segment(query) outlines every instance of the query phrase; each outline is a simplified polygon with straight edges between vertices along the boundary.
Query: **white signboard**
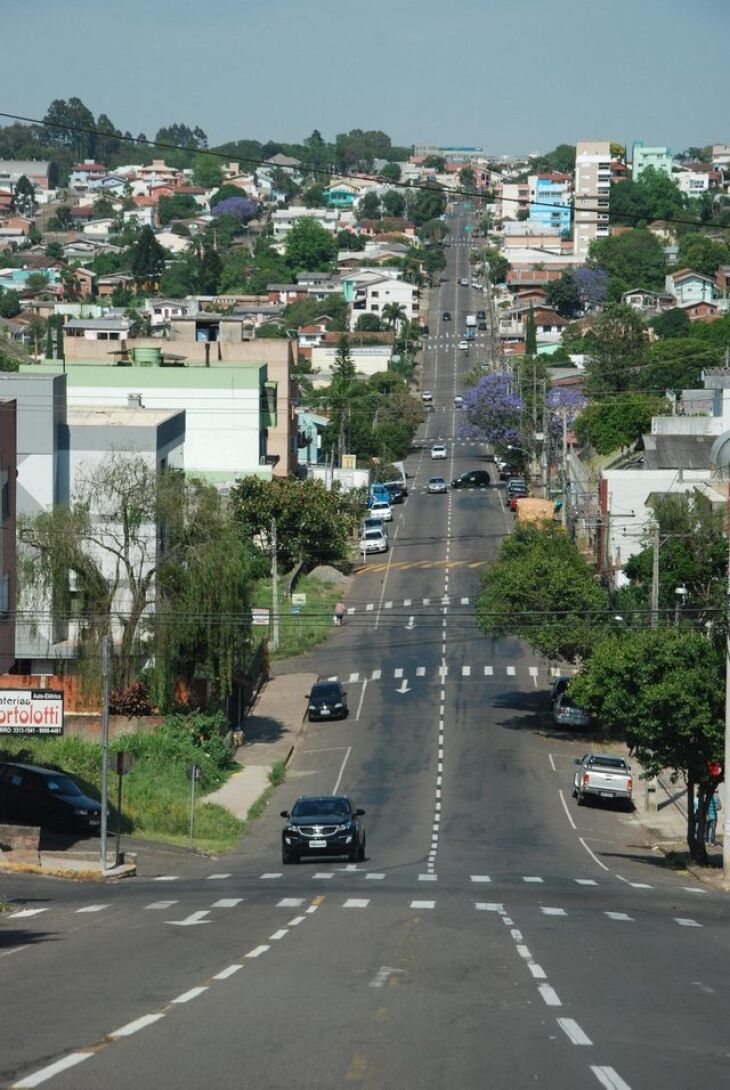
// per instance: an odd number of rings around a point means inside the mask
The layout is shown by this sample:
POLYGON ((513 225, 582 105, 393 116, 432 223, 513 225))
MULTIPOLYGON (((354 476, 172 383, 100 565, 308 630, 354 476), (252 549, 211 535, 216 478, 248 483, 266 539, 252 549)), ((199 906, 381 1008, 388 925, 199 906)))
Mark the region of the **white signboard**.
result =
POLYGON ((252 616, 252 625, 257 626, 264 626, 269 624, 269 610, 264 608, 256 608, 251 610, 252 616))
POLYGON ((63 734, 63 693, 55 690, 39 689, 19 689, 0 689, 0 734, 63 734))

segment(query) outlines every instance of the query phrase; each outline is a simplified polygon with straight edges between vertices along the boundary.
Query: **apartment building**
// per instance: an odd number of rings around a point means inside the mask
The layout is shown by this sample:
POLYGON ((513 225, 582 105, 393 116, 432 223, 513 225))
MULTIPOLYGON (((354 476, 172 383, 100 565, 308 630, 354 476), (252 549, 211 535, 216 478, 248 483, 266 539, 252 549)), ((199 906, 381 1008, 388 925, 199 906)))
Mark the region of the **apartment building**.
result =
POLYGON ((576 152, 574 207, 574 253, 582 259, 587 256, 590 244, 594 239, 607 237, 609 233, 609 199, 611 176, 611 150, 609 141, 578 141, 576 152))
POLYGON ((667 147, 645 147, 642 141, 637 141, 633 144, 632 153, 632 181, 638 181, 645 169, 649 167, 670 177, 672 173, 672 156, 671 149, 667 147))

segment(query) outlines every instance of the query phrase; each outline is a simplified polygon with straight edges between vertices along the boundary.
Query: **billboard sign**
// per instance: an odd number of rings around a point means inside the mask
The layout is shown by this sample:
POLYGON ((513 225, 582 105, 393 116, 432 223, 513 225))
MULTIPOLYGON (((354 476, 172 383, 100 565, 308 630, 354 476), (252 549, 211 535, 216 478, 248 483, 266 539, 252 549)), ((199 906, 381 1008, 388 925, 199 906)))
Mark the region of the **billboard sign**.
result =
POLYGON ((255 608, 251 610, 252 625, 257 626, 265 626, 269 624, 269 610, 266 608, 255 608))
POLYGON ((59 735, 63 733, 63 693, 55 690, 18 688, 0 690, 0 734, 40 734, 59 735))

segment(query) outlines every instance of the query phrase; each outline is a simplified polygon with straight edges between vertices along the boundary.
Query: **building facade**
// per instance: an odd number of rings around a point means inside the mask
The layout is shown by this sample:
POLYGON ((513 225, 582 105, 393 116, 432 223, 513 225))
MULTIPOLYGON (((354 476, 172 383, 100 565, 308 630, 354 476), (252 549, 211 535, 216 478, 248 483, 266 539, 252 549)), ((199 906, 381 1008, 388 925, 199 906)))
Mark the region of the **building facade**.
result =
POLYGON ((609 199, 611 179, 611 150, 609 141, 579 141, 576 148, 576 159, 574 197, 574 253, 581 259, 587 258, 590 245, 594 239, 607 237, 609 233, 609 199))
POLYGON ((670 177, 672 173, 672 156, 671 149, 667 147, 645 147, 642 141, 637 141, 633 144, 632 153, 632 177, 633 181, 639 180, 643 172, 649 167, 670 177))
POLYGON ((572 216, 572 183, 570 175, 556 173, 535 175, 528 179, 530 200, 529 211, 529 219, 544 226, 558 229, 562 236, 570 231, 572 216))

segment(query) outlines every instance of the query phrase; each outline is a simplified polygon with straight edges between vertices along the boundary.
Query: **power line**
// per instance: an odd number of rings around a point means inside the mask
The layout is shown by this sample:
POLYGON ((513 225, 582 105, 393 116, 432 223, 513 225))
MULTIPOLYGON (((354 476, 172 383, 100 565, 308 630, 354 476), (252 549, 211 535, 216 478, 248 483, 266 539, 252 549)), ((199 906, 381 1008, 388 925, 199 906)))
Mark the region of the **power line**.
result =
MULTIPOLYGON (((57 124, 41 119, 0 111, 0 117, 58 131, 65 131, 101 137, 132 145, 178 151, 193 155, 207 155, 230 161, 231 153, 155 140, 140 140, 136 137, 106 132, 94 127, 71 124, 57 124)), ((460 186, 448 188, 443 187, 434 182, 392 181, 368 172, 345 172, 332 169, 306 166, 305 172, 314 177, 322 177, 331 181, 337 178, 370 181, 380 184, 386 184, 390 188, 433 191, 438 191, 449 197, 455 196, 483 201, 494 195, 460 186)), ((692 219, 673 216, 663 216, 663 222, 689 225, 698 228, 723 226, 722 224, 702 223, 692 219)), ((581 220, 584 224, 606 222, 601 218, 607 214, 605 207, 599 206, 581 206, 581 212, 596 212, 597 220, 581 220)), ((260 167, 268 165, 266 160, 249 156, 237 156, 235 161, 260 167)), ((642 222, 646 217, 620 212, 621 219, 642 222)), ((556 205, 546 205, 553 210, 573 210, 573 205, 556 205)), ((500 198, 504 202, 523 204, 519 198, 500 198)), ((492 173, 500 173, 491 167, 492 173)))

